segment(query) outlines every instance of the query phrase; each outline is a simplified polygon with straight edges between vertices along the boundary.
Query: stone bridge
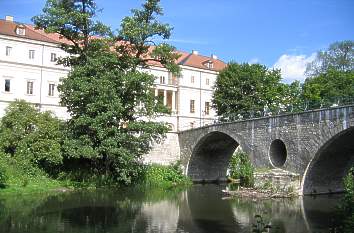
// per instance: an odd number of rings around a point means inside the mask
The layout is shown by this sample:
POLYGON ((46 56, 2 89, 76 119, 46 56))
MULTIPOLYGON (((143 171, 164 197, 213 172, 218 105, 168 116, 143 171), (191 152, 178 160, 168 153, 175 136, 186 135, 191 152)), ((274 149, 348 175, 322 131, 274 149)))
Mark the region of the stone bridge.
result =
POLYGON ((239 146, 248 154, 255 168, 279 168, 299 174, 302 178, 301 189, 301 194, 316 194, 338 192, 343 190, 342 180, 354 163, 354 105, 317 110, 300 113, 269 117, 212 125, 185 131, 179 133, 180 158, 186 174, 191 177, 193 181, 220 181, 225 180, 228 163, 235 149, 239 146))

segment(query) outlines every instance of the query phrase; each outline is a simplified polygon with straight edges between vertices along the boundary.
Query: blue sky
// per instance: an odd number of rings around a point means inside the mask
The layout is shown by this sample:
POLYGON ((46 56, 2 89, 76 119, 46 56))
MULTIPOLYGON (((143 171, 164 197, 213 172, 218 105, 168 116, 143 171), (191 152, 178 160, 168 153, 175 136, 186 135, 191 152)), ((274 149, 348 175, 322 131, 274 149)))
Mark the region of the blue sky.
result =
MULTIPOLYGON (((271 67, 281 68, 283 77, 288 82, 297 79, 303 80, 303 71, 306 63, 312 60, 316 51, 327 48, 330 43, 343 40, 354 40, 354 0, 228 0, 161 0, 165 15, 162 20, 171 24, 175 28, 170 42, 180 50, 187 51, 196 50, 205 55, 215 54, 224 61, 249 62, 258 62, 271 67)), ((98 6, 104 10, 99 17, 101 21, 111 26, 115 29, 119 27, 120 22, 123 17, 130 14, 129 10, 140 6, 144 2, 141 0, 96 0, 98 6)), ((14 16, 16 21, 30 23, 32 16, 40 13, 46 0, 0 0, 0 17, 4 18, 6 14, 14 16)))

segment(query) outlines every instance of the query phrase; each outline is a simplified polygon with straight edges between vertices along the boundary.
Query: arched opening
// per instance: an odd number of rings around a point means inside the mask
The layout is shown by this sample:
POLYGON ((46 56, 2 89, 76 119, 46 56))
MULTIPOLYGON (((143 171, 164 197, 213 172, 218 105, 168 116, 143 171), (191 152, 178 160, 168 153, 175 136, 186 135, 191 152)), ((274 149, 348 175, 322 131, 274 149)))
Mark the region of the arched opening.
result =
POLYGON ((336 135, 321 147, 309 165, 306 172, 305 172, 303 184, 303 194, 317 194, 341 192, 343 191, 343 179, 347 174, 349 170, 354 164, 354 127, 352 127, 336 135))
POLYGON ((270 160, 273 166, 277 167, 281 167, 285 164, 287 156, 287 152, 286 147, 283 141, 279 139, 277 139, 273 141, 270 146, 269 153, 270 160))
POLYGON ((239 144, 230 136, 221 132, 212 132, 203 137, 197 144, 192 154, 188 167, 187 174, 193 181, 198 182, 226 181, 226 174, 228 165, 231 157, 233 153, 239 144))

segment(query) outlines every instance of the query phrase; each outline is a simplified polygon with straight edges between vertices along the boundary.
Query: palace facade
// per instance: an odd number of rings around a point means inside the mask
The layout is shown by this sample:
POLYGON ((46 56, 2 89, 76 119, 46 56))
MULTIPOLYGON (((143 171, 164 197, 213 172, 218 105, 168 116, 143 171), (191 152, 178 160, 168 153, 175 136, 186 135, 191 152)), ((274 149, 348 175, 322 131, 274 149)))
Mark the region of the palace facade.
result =
MULTIPOLYGON (((71 68, 56 64, 57 58, 67 55, 60 48, 60 43, 65 42, 56 34, 47 34, 40 30, 35 30, 33 26, 15 22, 12 16, 6 16, 6 20, 0 20, 0 118, 3 114, 8 104, 16 99, 22 99, 33 104, 42 111, 51 111, 59 118, 66 119, 70 117, 66 110, 65 106, 59 106, 59 94, 57 88, 61 78, 65 77, 71 68)), ((212 106, 212 98, 213 88, 218 72, 227 65, 214 55, 208 56, 201 56, 196 50, 190 53, 184 52, 178 52, 181 56, 177 62, 181 68, 181 75, 176 77, 162 67, 152 65, 144 71, 155 76, 155 96, 162 96, 164 104, 173 110, 171 115, 161 116, 156 120, 167 122, 170 126, 172 132, 174 132, 213 123, 216 119, 216 115, 212 106)))

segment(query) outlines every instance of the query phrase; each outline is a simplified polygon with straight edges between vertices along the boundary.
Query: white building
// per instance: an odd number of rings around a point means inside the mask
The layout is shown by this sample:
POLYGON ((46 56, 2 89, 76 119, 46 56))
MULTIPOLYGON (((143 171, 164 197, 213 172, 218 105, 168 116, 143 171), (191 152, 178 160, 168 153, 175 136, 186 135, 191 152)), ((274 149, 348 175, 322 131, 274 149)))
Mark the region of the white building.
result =
MULTIPOLYGON (((60 38, 58 34, 47 34, 40 30, 35 30, 32 25, 27 25, 15 22, 11 16, 6 16, 6 20, 0 20, 0 117, 4 115, 4 111, 8 104, 16 99, 22 99, 35 105, 42 111, 50 110, 61 119, 66 119, 70 117, 65 108, 59 104, 59 94, 56 88, 61 78, 67 75, 69 68, 56 64, 56 58, 67 55, 58 46, 66 40, 60 38)), ((213 55, 209 57, 199 55, 196 50, 191 53, 179 52, 181 56, 177 62, 182 69, 180 77, 175 77, 163 67, 156 65, 152 65, 145 71, 155 76, 155 95, 163 96, 164 104, 170 107, 172 111, 172 115, 160 116, 157 120, 170 123, 171 132, 175 132, 212 123, 216 118, 215 112, 211 107, 213 87, 218 73, 227 65, 213 55)))

